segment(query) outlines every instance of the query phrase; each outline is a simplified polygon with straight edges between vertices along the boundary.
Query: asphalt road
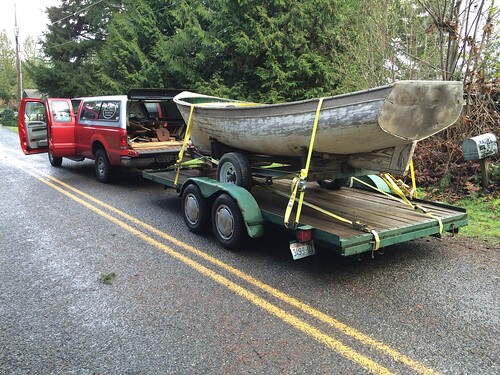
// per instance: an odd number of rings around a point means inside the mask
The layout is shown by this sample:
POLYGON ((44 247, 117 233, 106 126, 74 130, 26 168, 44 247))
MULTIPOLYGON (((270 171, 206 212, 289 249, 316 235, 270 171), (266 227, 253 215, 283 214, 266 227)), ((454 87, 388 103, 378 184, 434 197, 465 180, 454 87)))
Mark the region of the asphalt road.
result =
POLYGON ((0 126, 0 374, 405 374, 434 373, 457 374, 500 374, 499 347, 499 249, 458 236, 423 239, 387 248, 382 256, 343 259, 326 249, 318 249, 318 255, 293 262, 288 249, 288 238, 275 231, 235 253, 222 249, 212 235, 196 236, 187 231, 180 214, 180 199, 172 192, 142 178, 139 171, 123 171, 113 184, 101 184, 93 177, 93 161, 75 162, 64 159, 62 168, 51 167, 45 154, 24 157, 18 146, 17 135, 0 126), (103 284, 103 277, 115 274, 111 284, 103 284))

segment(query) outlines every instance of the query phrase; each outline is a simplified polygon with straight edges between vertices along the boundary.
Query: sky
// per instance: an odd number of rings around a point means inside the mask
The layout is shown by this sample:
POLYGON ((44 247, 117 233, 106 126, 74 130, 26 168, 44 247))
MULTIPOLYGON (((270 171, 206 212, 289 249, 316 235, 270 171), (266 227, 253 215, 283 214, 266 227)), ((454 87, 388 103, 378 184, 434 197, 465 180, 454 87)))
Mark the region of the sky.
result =
POLYGON ((47 25, 48 19, 44 11, 46 7, 60 4, 60 0, 0 0, 0 31, 5 30, 8 37, 13 43, 13 48, 15 48, 14 19, 14 4, 16 4, 17 14, 17 23, 19 30, 19 42, 21 47, 24 41, 28 36, 32 36, 36 40, 41 36, 47 25))

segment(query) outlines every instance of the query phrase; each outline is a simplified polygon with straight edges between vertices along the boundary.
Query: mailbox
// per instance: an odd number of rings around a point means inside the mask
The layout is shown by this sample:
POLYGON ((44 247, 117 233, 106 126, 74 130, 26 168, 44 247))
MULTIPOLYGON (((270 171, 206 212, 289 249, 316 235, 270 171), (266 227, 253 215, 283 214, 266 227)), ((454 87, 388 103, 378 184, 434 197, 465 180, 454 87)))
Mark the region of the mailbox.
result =
POLYGON ((493 155, 495 155, 498 151, 498 145, 496 136, 492 133, 487 133, 482 135, 481 135, 467 139, 462 143, 462 147, 464 160, 481 160, 493 155))

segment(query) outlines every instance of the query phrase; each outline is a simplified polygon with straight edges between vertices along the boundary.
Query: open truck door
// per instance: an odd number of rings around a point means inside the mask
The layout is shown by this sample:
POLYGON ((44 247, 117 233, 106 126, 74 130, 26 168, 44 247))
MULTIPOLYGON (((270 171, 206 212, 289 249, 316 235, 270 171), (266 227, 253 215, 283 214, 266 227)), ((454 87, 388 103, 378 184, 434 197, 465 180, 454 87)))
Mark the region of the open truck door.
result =
POLYGON ((20 143, 21 148, 26 155, 48 152, 51 164, 56 165, 60 165, 61 157, 71 157, 76 155, 75 132, 75 117, 71 101, 70 99, 48 99, 45 103, 39 99, 26 98, 21 101, 19 113, 18 124, 20 143))

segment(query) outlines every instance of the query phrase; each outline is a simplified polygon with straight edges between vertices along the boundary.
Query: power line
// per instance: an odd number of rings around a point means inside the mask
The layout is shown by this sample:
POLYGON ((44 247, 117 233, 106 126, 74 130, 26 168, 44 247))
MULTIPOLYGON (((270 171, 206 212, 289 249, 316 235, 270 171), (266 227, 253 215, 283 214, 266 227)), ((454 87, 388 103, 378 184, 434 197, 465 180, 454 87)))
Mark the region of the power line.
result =
MULTIPOLYGON (((88 6, 87 7, 73 13, 58 20, 53 22, 52 25, 59 23, 64 20, 77 14, 82 12, 99 3, 103 1, 104 0, 100 0, 95 3, 88 6)), ((50 49, 54 48, 70 43, 74 42, 74 40, 69 40, 59 44, 54 44, 46 46, 45 48, 50 49)), ((150 10, 154 13, 156 13, 161 11, 167 8, 169 8, 173 6, 171 3, 160 8, 150 10)))
POLYGON ((52 22, 52 25, 54 25, 61 22, 66 19, 71 17, 79 13, 83 12, 96 5, 103 1, 104 0, 98 0, 98 1, 82 9, 78 10, 75 12, 56 21, 52 22))

